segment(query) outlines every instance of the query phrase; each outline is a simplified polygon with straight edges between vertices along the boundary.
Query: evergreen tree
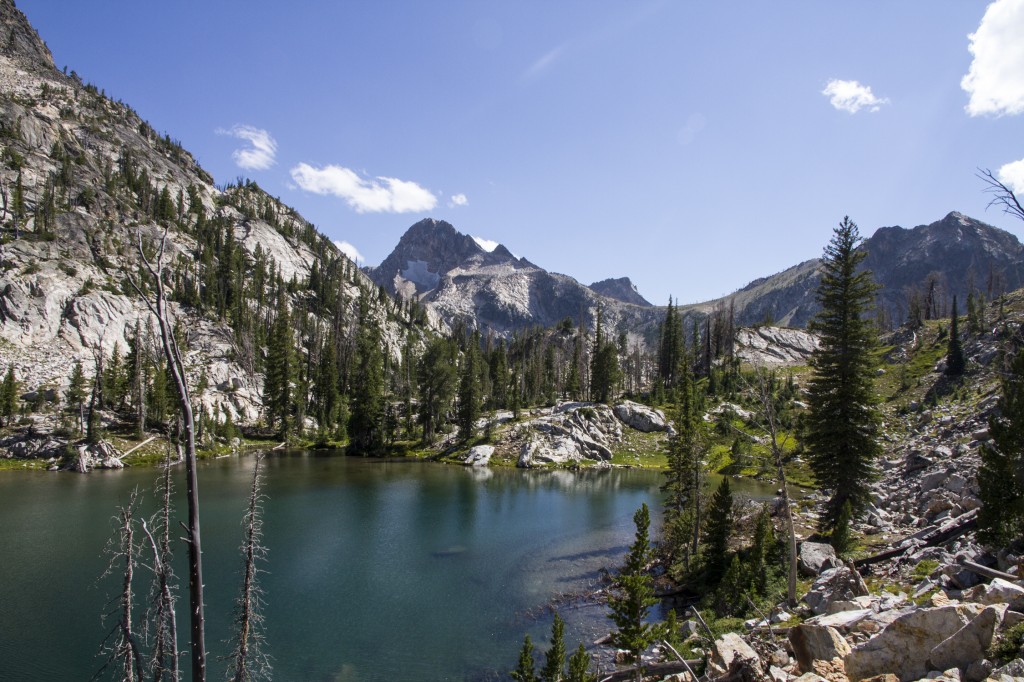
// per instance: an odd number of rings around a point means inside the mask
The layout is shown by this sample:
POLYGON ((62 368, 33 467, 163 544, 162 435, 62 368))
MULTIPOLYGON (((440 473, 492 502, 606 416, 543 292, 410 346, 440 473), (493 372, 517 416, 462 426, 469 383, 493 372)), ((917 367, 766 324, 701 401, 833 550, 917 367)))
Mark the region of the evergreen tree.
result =
POLYGON ((476 422, 480 414, 479 363, 479 338, 475 333, 466 348, 463 357, 463 365, 461 369, 458 397, 458 416, 459 436, 463 441, 467 441, 474 436, 476 422))
POLYGON ((80 432, 84 426, 82 414, 86 395, 86 381, 81 360, 76 360, 73 366, 68 388, 66 394, 66 401, 70 409, 73 409, 78 419, 78 431, 80 432))
POLYGON ((581 643, 568 662, 568 667, 565 682, 597 682, 598 676, 590 672, 591 656, 587 654, 583 644, 581 643))
POLYGON ((628 652, 630 659, 635 665, 635 680, 640 681, 643 674, 641 659, 643 652, 661 636, 662 626, 646 622, 650 609, 658 601, 654 594, 653 579, 645 570, 651 554, 648 535, 650 519, 648 507, 645 503, 633 516, 636 529, 635 539, 626 558, 625 563, 608 598, 610 611, 609 618, 616 624, 616 631, 611 634, 611 645, 628 652))
POLYGON ((880 452, 878 433, 880 425, 873 380, 877 339, 876 331, 866 313, 874 298, 876 287, 869 272, 857 270, 867 253, 858 249, 861 239, 856 225, 846 217, 837 227, 823 257, 821 282, 816 295, 822 309, 808 327, 819 335, 820 347, 812 354, 810 363, 814 371, 808 390, 809 409, 805 423, 805 441, 810 454, 810 464, 819 486, 832 491, 820 523, 826 531, 834 529, 839 520, 843 504, 849 499, 855 516, 861 512, 869 501, 870 484, 876 475, 874 461, 880 452))
POLYGON ((267 343, 267 353, 263 401, 270 427, 277 426, 280 439, 287 440, 292 428, 292 382, 295 374, 294 343, 291 318, 284 288, 278 290, 276 314, 267 343))
POLYGON ((978 513, 979 540, 991 547, 1001 547, 1024 535, 1024 350, 1020 350, 1014 359, 1008 372, 1002 379, 1002 388, 997 410, 989 416, 989 429, 992 440, 983 446, 981 453, 982 461, 977 476, 982 505, 978 513))
POLYGON ((535 672, 535 665, 533 657, 533 645, 529 634, 525 635, 523 645, 521 649, 516 669, 510 673, 513 680, 520 682, 539 682, 535 672))
POLYGON ((667 450, 668 468, 665 474, 667 479, 661 489, 666 493, 663 536, 663 549, 668 557, 670 571, 687 573, 691 569, 690 560, 698 554, 699 546, 703 490, 706 478, 704 460, 707 453, 706 430, 696 404, 695 385, 689 366, 684 362, 680 370, 679 409, 675 420, 676 432, 669 440, 667 450))
POLYGON ((353 388, 351 398, 349 425, 350 444, 354 451, 363 455, 377 455, 383 451, 385 443, 384 425, 385 403, 384 361, 381 336, 376 322, 369 312, 369 296, 365 291, 360 298, 360 323, 357 337, 355 365, 351 384, 353 388))
POLYGON ((455 350, 454 345, 445 339, 437 338, 428 344, 418 364, 417 380, 419 396, 419 418, 423 431, 423 441, 428 444, 433 442, 436 433, 443 423, 444 417, 450 408, 455 395, 458 378, 454 362, 455 350))
POLYGON ((3 417, 5 426, 10 426, 17 412, 17 383, 15 376, 13 365, 9 365, 2 384, 0 387, 0 416, 3 417))
POLYGON ((594 352, 591 361, 591 399, 599 402, 610 403, 614 398, 620 378, 620 372, 618 364, 618 352, 614 341, 609 341, 603 331, 603 308, 599 306, 597 312, 594 352))
POLYGON ((733 530, 733 499, 728 477, 723 477, 711 500, 705 531, 704 556, 705 575, 709 584, 714 584, 721 580, 725 572, 728 560, 729 544, 733 530))
POLYGON ((566 659, 566 650, 564 640, 564 622, 556 611, 552 625, 551 644, 545 655, 545 662, 540 673, 540 682, 559 682, 562 678, 562 674, 566 659))
POLYGON ((952 303, 952 309, 946 360, 946 368, 945 373, 950 376, 957 376, 962 375, 965 369, 965 360, 959 336, 958 320, 957 297, 954 295, 952 303))

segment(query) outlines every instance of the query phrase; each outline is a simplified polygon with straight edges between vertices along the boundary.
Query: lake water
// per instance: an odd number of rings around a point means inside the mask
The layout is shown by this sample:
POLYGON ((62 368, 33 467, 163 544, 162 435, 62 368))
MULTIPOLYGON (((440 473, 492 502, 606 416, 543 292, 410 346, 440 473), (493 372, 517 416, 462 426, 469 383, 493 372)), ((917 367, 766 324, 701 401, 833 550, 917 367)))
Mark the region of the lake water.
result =
MULTIPOLYGON (((618 567, 633 535, 632 514, 645 501, 656 511, 662 475, 640 470, 540 471, 473 469, 412 461, 379 461, 298 453, 275 453, 266 459, 265 543, 269 552, 261 582, 266 594, 266 633, 275 679, 350 682, 385 680, 506 680, 526 631, 543 651, 551 617, 544 607, 556 595, 581 591, 597 583, 601 567, 618 567)), ((103 662, 96 651, 113 622, 100 621, 118 587, 116 578, 99 579, 108 561, 102 551, 113 530, 112 515, 138 485, 146 516, 155 509, 152 491, 156 468, 87 474, 3 471, 0 480, 0 680, 88 680, 103 662)), ((222 679, 232 608, 240 580, 241 521, 251 477, 253 458, 225 458, 199 465, 210 679, 222 679)), ((599 606, 567 606, 567 642, 591 641, 609 629, 599 606)), ((179 588, 179 647, 187 648, 187 583, 179 588)), ((771 495, 770 487, 741 481, 740 489, 754 496, 771 495)), ((177 544, 178 575, 185 576, 184 547, 177 544)), ((184 519, 183 482, 178 483, 177 508, 184 519)), ((141 579, 136 592, 143 599, 148 588, 141 579)))

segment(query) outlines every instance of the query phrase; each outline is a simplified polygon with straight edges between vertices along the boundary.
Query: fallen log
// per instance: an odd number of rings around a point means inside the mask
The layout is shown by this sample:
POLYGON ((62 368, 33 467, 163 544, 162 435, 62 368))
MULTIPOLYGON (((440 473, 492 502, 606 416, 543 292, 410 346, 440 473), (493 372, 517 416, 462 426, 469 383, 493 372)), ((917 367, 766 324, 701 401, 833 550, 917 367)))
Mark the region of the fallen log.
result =
POLYGON ((978 575, 992 579, 997 578, 1011 582, 1019 581, 1020 577, 1015 575, 994 569, 973 562, 961 557, 958 561, 964 568, 978 575))
POLYGON ((977 511, 973 510, 962 515, 950 523, 938 527, 920 537, 921 543, 909 543, 905 546, 892 548, 877 554, 854 561, 854 567, 858 569, 896 557, 914 549, 939 545, 966 534, 977 527, 977 511))
POLYGON ((121 456, 116 459, 120 460, 129 455, 133 452, 145 445, 156 438, 158 436, 151 436, 145 440, 121 455, 121 456))
MULTIPOLYGON (((663 677, 669 675, 686 672, 698 666, 702 661, 695 659, 693 660, 674 661, 668 662, 648 664, 643 666, 645 673, 645 677, 659 675, 663 677)), ((634 668, 623 669, 600 678, 601 682, 615 682, 623 680, 630 680, 634 678, 636 673, 634 668)))

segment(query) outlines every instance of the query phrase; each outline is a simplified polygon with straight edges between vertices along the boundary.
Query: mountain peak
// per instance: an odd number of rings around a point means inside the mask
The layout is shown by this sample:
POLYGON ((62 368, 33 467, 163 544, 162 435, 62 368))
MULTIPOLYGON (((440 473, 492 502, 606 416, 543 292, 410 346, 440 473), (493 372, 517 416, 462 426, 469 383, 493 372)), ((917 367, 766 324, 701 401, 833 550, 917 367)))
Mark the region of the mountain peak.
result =
POLYGON ((588 285, 591 290, 601 295, 626 303, 650 307, 653 305, 640 294, 636 286, 629 277, 621 277, 619 278, 610 278, 588 285))
POLYGON ((56 69, 51 52, 23 13, 17 8, 12 0, 0 0, 0 50, 0 54, 20 62, 24 65, 40 69, 56 69))

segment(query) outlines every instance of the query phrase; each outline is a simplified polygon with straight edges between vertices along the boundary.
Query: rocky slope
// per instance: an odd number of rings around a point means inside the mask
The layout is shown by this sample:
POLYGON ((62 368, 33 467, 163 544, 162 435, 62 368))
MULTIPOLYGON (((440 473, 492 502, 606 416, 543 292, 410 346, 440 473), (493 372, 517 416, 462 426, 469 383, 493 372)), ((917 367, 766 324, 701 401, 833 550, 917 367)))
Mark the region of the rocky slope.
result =
MULTIPOLYGON (((907 229, 898 226, 878 228, 861 246, 868 252, 862 267, 872 271, 875 281, 881 285, 877 301, 890 322, 896 327, 907 319, 909 300, 914 294, 924 301, 931 287, 937 316, 947 315, 953 295, 961 301, 961 312, 968 292, 973 290, 991 299, 993 295, 1017 289, 1024 284, 1024 247, 1014 235, 954 211, 939 221, 907 229)), ((749 325, 768 320, 783 326, 803 327, 819 309, 814 295, 820 279, 818 271, 820 259, 813 259, 791 267, 778 274, 756 280, 734 293, 722 299, 695 305, 696 310, 706 312, 734 301, 738 324, 749 325)))
MULTIPOLYGON (((97 352, 109 357, 116 345, 122 355, 128 350, 126 333, 140 317, 147 328, 150 317, 127 281, 138 272, 138 235, 148 242, 158 240, 165 225, 168 229, 167 256, 174 282, 194 281, 201 292, 209 268, 226 268, 228 263, 200 262, 201 255, 229 240, 242 249, 235 265, 248 272, 259 259, 284 281, 305 282, 314 266, 343 268, 353 273, 343 292, 354 311, 363 289, 372 289, 372 283, 325 238, 292 209, 269 196, 251 182, 218 190, 211 176, 170 136, 158 134, 127 105, 107 99, 99 88, 56 70, 48 49, 11 0, 0 0, 0 224, 0 367, 13 365, 22 390, 63 389, 75 359, 91 368, 97 352), (200 222, 226 226, 212 244, 201 243, 200 222)), ((208 410, 252 422, 260 415, 262 379, 243 358, 261 349, 244 348, 225 318, 199 313, 193 305, 175 305, 174 312, 188 333, 187 362, 195 380, 203 369, 210 388, 198 397, 208 410)), ((370 310, 383 323, 389 347, 398 354, 404 332, 387 305, 373 300, 370 310)), ((303 293, 293 291, 293 305, 303 293)))

